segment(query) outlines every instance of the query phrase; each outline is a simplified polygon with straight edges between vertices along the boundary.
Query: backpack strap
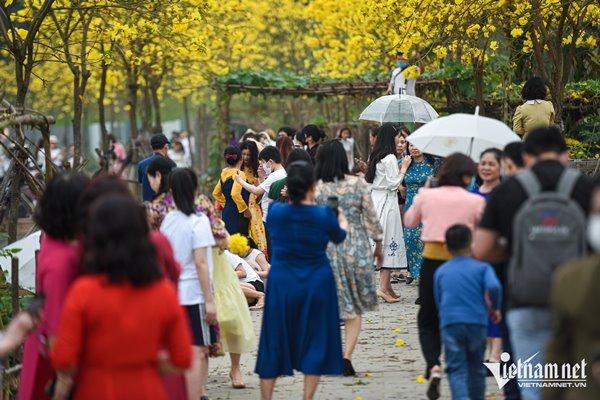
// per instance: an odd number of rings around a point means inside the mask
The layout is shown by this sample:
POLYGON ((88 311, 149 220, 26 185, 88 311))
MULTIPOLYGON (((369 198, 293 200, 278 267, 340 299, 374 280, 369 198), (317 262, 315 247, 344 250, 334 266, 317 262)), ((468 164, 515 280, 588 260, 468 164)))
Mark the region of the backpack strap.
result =
POLYGON ((570 197, 576 183, 580 175, 579 171, 570 168, 566 168, 559 179, 556 189, 557 192, 562 194, 568 197, 570 197))
POLYGON ((515 177, 522 187, 526 193, 528 198, 530 198, 540 193, 541 191, 541 185, 538 179, 532 171, 526 170, 516 175, 515 177))

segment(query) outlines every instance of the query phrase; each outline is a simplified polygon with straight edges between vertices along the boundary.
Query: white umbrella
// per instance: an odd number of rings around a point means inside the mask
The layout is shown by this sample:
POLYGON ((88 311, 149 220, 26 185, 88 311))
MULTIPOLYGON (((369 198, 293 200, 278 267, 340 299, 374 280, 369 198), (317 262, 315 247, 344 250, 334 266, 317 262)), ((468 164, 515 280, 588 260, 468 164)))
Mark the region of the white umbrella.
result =
POLYGON ((503 149, 506 144, 522 140, 507 125, 500 121, 490 118, 479 116, 479 109, 477 106, 475 114, 454 114, 439 118, 419 128, 406 138, 412 144, 422 152, 442 157, 459 152, 470 156, 475 162, 479 162, 480 153, 489 148, 503 149))
POLYGON ((361 112, 359 119, 362 120, 375 121, 382 124, 386 122, 399 122, 426 123, 437 118, 438 114, 430 104, 421 98, 404 94, 395 94, 380 97, 375 100, 361 112))

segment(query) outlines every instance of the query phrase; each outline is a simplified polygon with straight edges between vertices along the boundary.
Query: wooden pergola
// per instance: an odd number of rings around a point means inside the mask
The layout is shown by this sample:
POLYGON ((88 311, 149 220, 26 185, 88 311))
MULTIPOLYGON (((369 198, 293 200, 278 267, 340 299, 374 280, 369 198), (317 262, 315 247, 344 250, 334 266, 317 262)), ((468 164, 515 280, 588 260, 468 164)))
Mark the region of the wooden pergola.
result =
MULTIPOLYGON (((388 87, 388 81, 366 82, 356 81, 358 82, 343 82, 321 83, 312 85, 293 87, 267 86, 228 82, 217 85, 217 100, 219 112, 218 119, 218 129, 221 142, 225 144, 229 141, 228 137, 230 121, 230 107, 231 97, 236 94, 247 93, 255 95, 266 95, 289 96, 297 97, 304 96, 315 98, 322 98, 338 96, 379 96, 384 95, 388 87)), ((419 87, 431 87, 443 84, 442 80, 419 80, 419 87)))

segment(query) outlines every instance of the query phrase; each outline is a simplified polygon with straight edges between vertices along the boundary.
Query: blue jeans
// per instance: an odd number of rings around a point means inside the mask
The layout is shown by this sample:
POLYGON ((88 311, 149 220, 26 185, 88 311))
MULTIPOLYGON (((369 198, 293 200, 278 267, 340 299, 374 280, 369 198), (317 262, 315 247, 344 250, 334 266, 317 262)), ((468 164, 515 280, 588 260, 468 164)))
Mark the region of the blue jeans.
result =
MULTIPOLYGON (((551 335, 552 321, 552 316, 550 311, 546 309, 536 308, 517 308, 508 311, 506 318, 509 330, 513 353, 509 362, 516 363, 518 359, 525 361, 537 353, 540 353, 530 361, 534 365, 538 363, 543 364, 545 361, 545 349, 551 335)), ((540 388, 528 387, 521 387, 520 390, 522 400, 539 400, 541 396, 540 388)))
POLYGON ((444 348, 445 358, 447 366, 446 371, 447 372, 453 400, 483 400, 485 396, 485 384, 486 372, 483 364, 486 345, 487 326, 474 324, 453 324, 442 328, 442 337, 444 348))

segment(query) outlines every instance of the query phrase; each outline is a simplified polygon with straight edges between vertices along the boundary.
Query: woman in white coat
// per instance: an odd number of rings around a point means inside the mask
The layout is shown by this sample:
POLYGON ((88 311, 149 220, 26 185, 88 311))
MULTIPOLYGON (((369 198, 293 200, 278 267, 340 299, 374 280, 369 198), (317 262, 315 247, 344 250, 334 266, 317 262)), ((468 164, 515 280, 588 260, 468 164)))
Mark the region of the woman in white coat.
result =
POLYGON ((370 158, 365 178, 371 185, 372 197, 380 223, 383 228, 384 233, 382 246, 384 254, 384 259, 380 274, 380 284, 378 296, 388 303, 398 302, 400 296, 393 291, 390 280, 392 270, 406 268, 407 264, 402 222, 398 202, 398 189, 403 179, 398 167, 396 155, 396 137, 398 133, 392 124, 387 123, 378 128, 377 137, 370 158))

